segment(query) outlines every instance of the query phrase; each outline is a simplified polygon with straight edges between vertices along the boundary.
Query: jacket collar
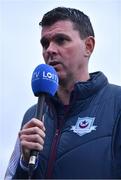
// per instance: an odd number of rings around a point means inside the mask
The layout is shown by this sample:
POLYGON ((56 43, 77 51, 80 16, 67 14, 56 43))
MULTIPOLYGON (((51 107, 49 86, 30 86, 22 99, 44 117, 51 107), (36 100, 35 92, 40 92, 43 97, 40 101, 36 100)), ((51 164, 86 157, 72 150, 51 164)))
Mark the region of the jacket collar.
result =
POLYGON ((48 101, 46 101, 49 106, 53 115, 54 112, 55 116, 53 117, 55 117, 57 113, 57 115, 61 115, 68 114, 68 112, 70 112, 70 116, 75 113, 80 112, 80 109, 83 110, 87 108, 94 96, 108 84, 108 81, 105 75, 101 72, 93 72, 95 73, 90 73, 90 79, 88 81, 84 82, 77 82, 75 85, 74 89, 71 94, 70 101, 69 105, 67 106, 63 105, 61 101, 59 99, 57 95, 57 93, 54 97, 50 97, 46 99, 48 101), (56 112, 55 110, 56 108, 56 112))
MULTIPOLYGON (((88 81, 82 82, 77 82, 75 85, 74 89, 71 94, 70 100, 70 104, 72 104, 76 101, 80 100, 84 100, 90 97, 91 96, 92 96, 102 89, 108 82, 107 78, 106 77, 102 72, 98 71, 99 72, 90 73, 90 79, 88 81)), ((55 103, 59 102, 61 103, 59 99, 56 94, 53 98, 52 96, 52 101, 57 102, 55 103)))
POLYGON ((73 101, 78 100, 82 100, 86 99, 95 94, 103 88, 108 82, 108 81, 105 75, 101 72, 97 72, 93 73, 90 73, 90 79, 88 81, 84 82, 79 82, 75 84, 74 92, 73 90, 71 96, 70 100, 73 101))

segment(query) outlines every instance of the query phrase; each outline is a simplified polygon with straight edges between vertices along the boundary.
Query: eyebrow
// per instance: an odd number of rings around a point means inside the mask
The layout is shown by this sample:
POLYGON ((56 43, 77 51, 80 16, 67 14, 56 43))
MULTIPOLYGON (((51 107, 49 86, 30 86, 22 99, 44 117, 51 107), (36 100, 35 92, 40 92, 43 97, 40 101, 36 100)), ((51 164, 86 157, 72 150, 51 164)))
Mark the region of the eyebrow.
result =
MULTIPOLYGON (((59 33, 53 36, 55 37, 51 38, 54 39, 58 37, 63 37, 67 39, 71 39, 70 38, 68 35, 61 33, 59 33)), ((43 36, 40 40, 40 42, 41 44, 46 41, 48 41, 48 38, 44 37, 43 36)))

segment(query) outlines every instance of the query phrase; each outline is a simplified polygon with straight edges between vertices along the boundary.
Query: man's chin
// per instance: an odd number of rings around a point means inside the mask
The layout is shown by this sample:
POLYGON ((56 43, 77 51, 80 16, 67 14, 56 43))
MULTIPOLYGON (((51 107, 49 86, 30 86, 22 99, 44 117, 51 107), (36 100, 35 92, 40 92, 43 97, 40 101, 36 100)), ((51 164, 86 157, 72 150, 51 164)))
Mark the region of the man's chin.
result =
POLYGON ((57 72, 59 79, 59 84, 62 85, 66 85, 67 79, 66 81, 66 76, 64 74, 60 73, 57 72))
POLYGON ((59 80, 61 80, 65 79, 65 77, 61 71, 56 70, 56 71, 58 75, 59 80))
POLYGON ((56 71, 58 73, 62 71, 62 69, 61 64, 56 64, 58 65, 54 65, 53 67, 56 71))

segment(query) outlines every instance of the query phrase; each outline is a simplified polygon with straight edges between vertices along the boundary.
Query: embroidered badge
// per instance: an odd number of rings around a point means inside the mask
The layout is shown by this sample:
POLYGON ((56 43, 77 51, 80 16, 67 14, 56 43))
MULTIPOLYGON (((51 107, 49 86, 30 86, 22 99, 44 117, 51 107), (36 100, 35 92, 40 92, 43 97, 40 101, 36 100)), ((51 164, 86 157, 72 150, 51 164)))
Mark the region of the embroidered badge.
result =
POLYGON ((93 125, 95 118, 96 117, 87 117, 81 118, 79 117, 77 121, 75 126, 72 126, 71 130, 73 130, 73 132, 79 134, 77 135, 82 136, 86 134, 91 132, 92 130, 96 130, 96 127, 98 127, 93 125))

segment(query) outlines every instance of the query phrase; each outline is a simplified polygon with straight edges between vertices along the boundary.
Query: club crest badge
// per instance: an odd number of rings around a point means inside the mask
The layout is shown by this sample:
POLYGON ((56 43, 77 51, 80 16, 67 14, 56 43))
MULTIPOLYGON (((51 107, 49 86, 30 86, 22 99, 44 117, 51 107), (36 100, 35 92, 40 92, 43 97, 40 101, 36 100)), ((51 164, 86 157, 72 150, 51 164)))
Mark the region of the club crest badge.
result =
POLYGON ((87 117, 81 118, 79 117, 77 121, 75 126, 72 126, 71 130, 75 133, 79 135, 80 136, 82 136, 86 134, 91 132, 92 130, 96 130, 96 127, 98 127, 93 125, 95 118, 96 117, 87 117))

